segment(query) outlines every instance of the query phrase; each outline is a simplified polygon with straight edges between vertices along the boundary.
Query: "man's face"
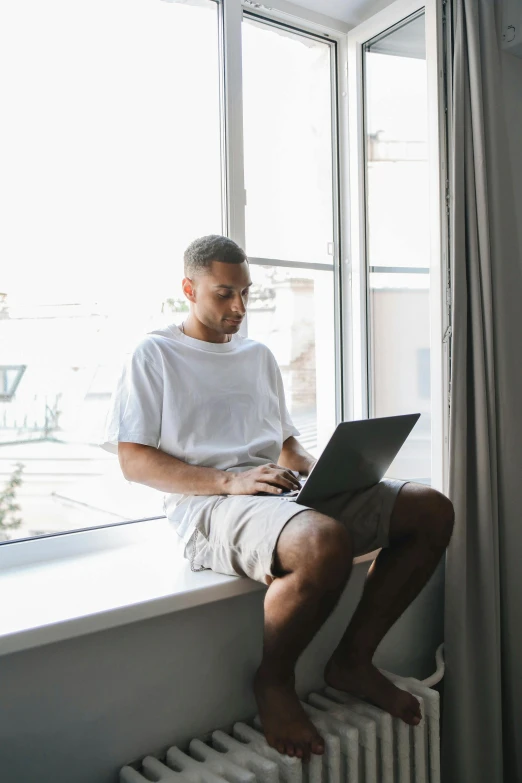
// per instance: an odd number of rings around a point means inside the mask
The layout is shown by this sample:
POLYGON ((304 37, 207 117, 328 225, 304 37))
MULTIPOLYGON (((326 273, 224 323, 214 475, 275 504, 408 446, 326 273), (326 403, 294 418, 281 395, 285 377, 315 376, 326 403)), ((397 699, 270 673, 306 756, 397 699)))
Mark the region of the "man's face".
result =
POLYGON ((192 286, 185 286, 189 281, 188 277, 184 279, 183 285, 187 294, 192 290, 193 296, 188 296, 193 304, 193 311, 198 320, 208 328, 222 334, 233 334, 238 332, 246 311, 249 289, 252 283, 250 276, 248 263, 245 261, 240 264, 213 261, 208 273, 199 275, 192 281, 192 286))

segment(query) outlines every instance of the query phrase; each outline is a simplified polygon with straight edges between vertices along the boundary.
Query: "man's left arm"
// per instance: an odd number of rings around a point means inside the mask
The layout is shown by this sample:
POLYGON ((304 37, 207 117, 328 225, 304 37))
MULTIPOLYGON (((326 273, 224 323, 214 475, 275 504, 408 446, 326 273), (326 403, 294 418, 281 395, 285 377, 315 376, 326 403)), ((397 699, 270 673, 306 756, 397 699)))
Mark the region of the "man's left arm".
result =
POLYGON ((311 470, 317 461, 311 454, 304 449, 294 436, 290 436, 284 441, 279 459, 278 464, 289 469, 298 471, 302 475, 308 476, 311 470))

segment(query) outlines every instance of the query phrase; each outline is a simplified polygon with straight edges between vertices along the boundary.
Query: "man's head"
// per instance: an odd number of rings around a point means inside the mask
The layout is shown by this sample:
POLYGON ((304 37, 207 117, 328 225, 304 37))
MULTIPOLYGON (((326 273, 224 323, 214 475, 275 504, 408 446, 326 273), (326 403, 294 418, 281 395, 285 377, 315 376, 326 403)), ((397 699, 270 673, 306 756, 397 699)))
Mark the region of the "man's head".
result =
POLYGON ((184 293, 191 304, 191 316, 205 328, 220 335, 236 333, 245 314, 251 280, 246 254, 235 242, 226 237, 218 235, 209 235, 194 240, 184 252, 184 266, 185 276, 182 283, 184 293))

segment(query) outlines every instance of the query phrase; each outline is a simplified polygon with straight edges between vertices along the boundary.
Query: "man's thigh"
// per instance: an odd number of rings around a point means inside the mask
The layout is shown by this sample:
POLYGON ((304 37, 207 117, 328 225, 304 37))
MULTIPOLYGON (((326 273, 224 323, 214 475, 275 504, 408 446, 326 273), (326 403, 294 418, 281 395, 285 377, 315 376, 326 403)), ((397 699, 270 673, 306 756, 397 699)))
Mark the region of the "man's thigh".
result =
POLYGON ((383 547, 389 546, 390 530, 390 522, 399 492, 408 481, 395 479, 383 479, 377 484, 365 490, 355 493, 341 493, 325 500, 312 504, 314 508, 322 513, 334 518, 346 525, 352 536, 354 556, 359 556, 383 547))
POLYGON ((385 479, 375 486, 358 493, 342 493, 327 500, 305 506, 286 498, 249 495, 229 495, 214 508, 210 521, 200 527, 196 541, 189 543, 187 555, 195 566, 211 569, 220 573, 246 576, 266 584, 267 577, 274 577, 274 557, 279 536, 286 524, 295 516, 305 510, 314 509, 345 524, 351 533, 355 556, 389 545, 390 518, 398 493, 406 481, 385 479))
POLYGON ((187 544, 185 555, 198 571, 198 566, 222 573, 233 575, 246 576, 254 580, 267 584, 266 577, 272 575, 273 559, 276 543, 281 532, 290 519, 303 511, 309 510, 309 506, 303 506, 284 498, 275 496, 237 495, 230 495, 214 507, 211 516, 198 525, 197 536, 187 544))

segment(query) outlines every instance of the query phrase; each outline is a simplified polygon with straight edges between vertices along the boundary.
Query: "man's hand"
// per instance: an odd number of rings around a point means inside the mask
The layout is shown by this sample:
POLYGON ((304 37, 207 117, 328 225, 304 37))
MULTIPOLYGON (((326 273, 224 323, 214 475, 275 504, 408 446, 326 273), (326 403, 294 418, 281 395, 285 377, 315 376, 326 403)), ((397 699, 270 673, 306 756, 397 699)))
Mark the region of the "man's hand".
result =
POLYGON ((281 494, 283 490, 294 490, 300 488, 300 483, 290 470, 274 463, 270 463, 242 472, 228 472, 229 479, 225 487, 225 494, 238 495, 252 495, 262 492, 276 495, 281 494))

